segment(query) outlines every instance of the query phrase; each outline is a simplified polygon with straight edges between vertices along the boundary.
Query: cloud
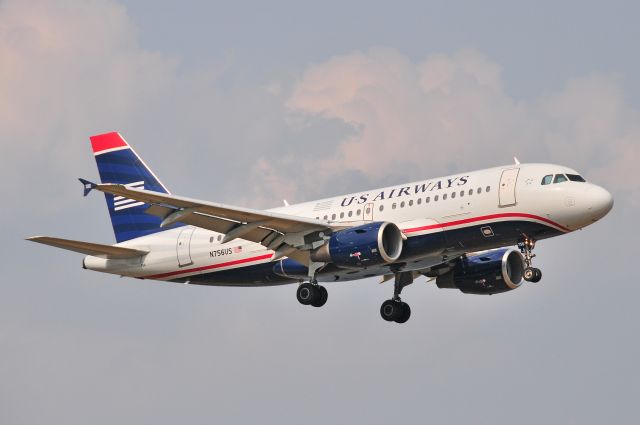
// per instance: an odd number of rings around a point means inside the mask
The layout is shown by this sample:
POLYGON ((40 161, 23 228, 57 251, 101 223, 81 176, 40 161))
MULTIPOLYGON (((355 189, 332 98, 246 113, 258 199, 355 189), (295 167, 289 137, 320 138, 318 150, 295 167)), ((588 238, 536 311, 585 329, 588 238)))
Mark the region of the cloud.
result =
MULTIPOLYGON (((299 80, 275 79, 269 83, 232 79, 233 60, 226 56, 210 66, 186 70, 179 58, 146 49, 137 40, 137 28, 124 7, 111 1, 3 2, 0 6, 0 53, 4 61, 0 71, 0 112, 3 118, 0 134, 5 150, 0 175, 6 182, 19 178, 23 186, 37 186, 44 176, 53 181, 67 182, 79 175, 95 176, 87 145, 89 134, 120 129, 176 192, 257 207, 280 205, 283 197, 293 202, 349 191, 510 162, 514 154, 524 161, 558 162, 575 167, 637 201, 638 183, 619 179, 633 170, 632 154, 637 150, 639 113, 626 103, 616 75, 590 75, 570 80, 563 89, 526 101, 512 98, 503 87, 501 66, 478 51, 469 49, 413 61, 394 48, 377 48, 336 56, 301 71, 299 80)), ((63 207, 65 197, 74 195, 74 184, 64 184, 57 191, 42 190, 43 214, 63 207)), ((19 200, 23 189, 12 185, 6 196, 19 200)))
POLYGON ((401 169, 407 177, 417 178, 506 163, 515 155, 528 162, 539 161, 565 164, 579 169, 589 176, 637 202, 638 183, 623 178, 634 170, 630 154, 637 150, 640 113, 626 103, 616 75, 593 75, 572 79, 558 92, 541 94, 539 98, 527 101, 513 99, 503 88, 500 66, 475 50, 462 50, 452 54, 438 54, 414 63, 395 49, 375 49, 338 56, 309 68, 295 87, 287 103, 291 113, 305 118, 309 126, 326 119, 340 120, 354 129, 351 134, 342 137, 334 153, 320 160, 311 159, 325 179, 344 170, 358 170, 374 181, 378 175, 401 169))

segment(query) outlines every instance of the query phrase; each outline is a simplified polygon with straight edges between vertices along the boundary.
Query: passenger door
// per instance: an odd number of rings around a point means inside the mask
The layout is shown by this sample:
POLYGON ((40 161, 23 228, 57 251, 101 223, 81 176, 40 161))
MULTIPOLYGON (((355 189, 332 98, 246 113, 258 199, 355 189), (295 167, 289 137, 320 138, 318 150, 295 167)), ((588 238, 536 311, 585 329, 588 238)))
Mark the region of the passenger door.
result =
POLYGON ((513 168, 511 169, 503 170, 501 177, 499 189, 499 207, 506 207, 515 205, 517 201, 516 198, 516 185, 519 172, 519 168, 513 168))

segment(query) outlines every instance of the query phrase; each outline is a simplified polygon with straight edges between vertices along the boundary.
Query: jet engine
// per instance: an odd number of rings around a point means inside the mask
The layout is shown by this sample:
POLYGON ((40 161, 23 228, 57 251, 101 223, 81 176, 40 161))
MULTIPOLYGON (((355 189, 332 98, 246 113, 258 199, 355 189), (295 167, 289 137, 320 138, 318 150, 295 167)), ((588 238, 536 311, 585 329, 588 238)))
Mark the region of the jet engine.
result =
POLYGON ((374 222, 339 231, 332 234, 327 242, 311 253, 311 261, 332 263, 338 267, 347 268, 364 268, 396 261, 401 255, 403 244, 403 234, 396 224, 388 222, 374 222))
POLYGON ((460 289, 463 293, 476 294, 493 294, 505 292, 518 288, 521 284, 525 267, 522 255, 516 248, 504 248, 465 256, 456 261, 452 269, 437 277, 436 284, 439 288, 453 288, 460 289))

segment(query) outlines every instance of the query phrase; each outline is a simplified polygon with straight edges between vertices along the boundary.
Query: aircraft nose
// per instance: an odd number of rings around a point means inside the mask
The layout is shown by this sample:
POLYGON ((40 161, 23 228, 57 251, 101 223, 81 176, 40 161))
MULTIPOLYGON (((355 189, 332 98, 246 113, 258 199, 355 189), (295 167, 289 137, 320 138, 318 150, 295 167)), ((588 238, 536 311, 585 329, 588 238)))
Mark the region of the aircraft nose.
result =
POLYGON ((601 219, 612 209, 614 201, 610 192, 603 188, 598 186, 595 186, 589 189, 589 210, 591 215, 591 219, 594 221, 601 219))

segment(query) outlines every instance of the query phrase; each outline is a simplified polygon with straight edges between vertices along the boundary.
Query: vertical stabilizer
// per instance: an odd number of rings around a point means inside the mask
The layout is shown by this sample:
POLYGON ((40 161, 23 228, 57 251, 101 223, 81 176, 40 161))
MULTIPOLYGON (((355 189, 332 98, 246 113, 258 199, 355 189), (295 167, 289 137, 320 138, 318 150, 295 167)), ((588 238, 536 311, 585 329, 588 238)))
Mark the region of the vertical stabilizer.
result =
MULTIPOLYGON (((110 183, 123 184, 133 188, 149 190, 164 193, 170 193, 156 176, 119 133, 113 132, 90 137, 92 147, 100 177, 102 183, 110 183)), ((109 194, 105 194, 107 204, 117 242, 121 242, 161 231, 168 230, 160 227, 161 218, 144 213, 148 205, 141 202, 109 194)), ((182 225, 178 223, 170 227, 177 227, 182 225)))

